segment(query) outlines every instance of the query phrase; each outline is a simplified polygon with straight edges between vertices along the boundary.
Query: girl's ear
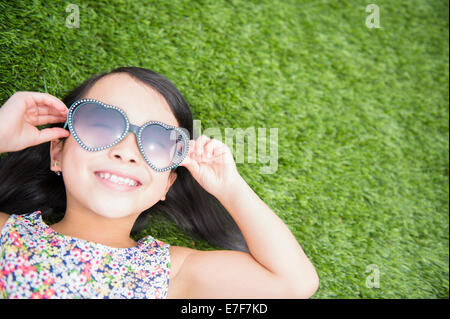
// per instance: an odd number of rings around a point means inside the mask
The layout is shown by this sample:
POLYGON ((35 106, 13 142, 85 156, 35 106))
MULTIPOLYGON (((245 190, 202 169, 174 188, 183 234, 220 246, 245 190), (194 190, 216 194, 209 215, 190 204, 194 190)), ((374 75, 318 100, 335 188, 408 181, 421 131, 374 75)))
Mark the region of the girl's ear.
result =
POLYGON ((61 156, 64 144, 64 141, 61 139, 55 139, 57 140, 52 140, 50 143, 50 170, 57 172, 61 172, 61 156))
POLYGON ((169 175, 168 182, 165 190, 164 195, 161 199, 162 201, 165 200, 165 196, 172 185, 175 181, 177 177, 177 173, 175 171, 171 171, 171 173, 169 175))

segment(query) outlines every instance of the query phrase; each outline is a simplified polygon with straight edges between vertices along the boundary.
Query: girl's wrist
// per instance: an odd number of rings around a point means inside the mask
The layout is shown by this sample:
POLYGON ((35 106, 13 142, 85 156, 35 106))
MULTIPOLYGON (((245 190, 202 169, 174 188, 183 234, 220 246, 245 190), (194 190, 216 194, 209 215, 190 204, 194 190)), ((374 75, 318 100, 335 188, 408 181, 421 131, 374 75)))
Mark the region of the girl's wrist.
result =
POLYGON ((229 183, 222 188, 220 192, 216 195, 215 196, 222 204, 237 197, 237 195, 241 194, 247 185, 246 181, 244 180, 240 174, 237 174, 229 183))

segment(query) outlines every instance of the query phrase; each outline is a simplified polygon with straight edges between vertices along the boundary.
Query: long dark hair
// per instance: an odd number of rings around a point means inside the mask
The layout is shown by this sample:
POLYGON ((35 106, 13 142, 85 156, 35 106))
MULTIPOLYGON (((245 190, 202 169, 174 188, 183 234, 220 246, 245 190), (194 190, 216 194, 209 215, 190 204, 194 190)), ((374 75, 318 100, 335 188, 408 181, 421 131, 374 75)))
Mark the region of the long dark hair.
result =
MULTIPOLYGON (((217 199, 201 187, 186 168, 181 166, 176 168, 177 178, 166 195, 166 200, 158 202, 153 206, 140 214, 133 227, 131 234, 135 234, 147 226, 148 218, 156 214, 162 214, 166 216, 184 231, 213 245, 228 249, 244 251, 249 252, 244 238, 238 227, 230 215, 217 199)), ((16 152, 8 153, 6 157, 0 161, 0 211, 12 214, 22 214, 40 210, 44 217, 60 214, 66 210, 66 193, 63 179, 49 169, 50 161, 50 141, 16 152)), ((121 67, 111 71, 98 74, 91 77, 66 95, 62 100, 67 106, 79 99, 101 78, 112 73, 126 73, 155 89, 165 98, 180 126, 188 131, 192 139, 193 133, 193 116, 187 101, 173 83, 163 76, 153 71, 137 67, 121 67)), ((48 127, 64 127, 62 123, 48 125, 48 127)))

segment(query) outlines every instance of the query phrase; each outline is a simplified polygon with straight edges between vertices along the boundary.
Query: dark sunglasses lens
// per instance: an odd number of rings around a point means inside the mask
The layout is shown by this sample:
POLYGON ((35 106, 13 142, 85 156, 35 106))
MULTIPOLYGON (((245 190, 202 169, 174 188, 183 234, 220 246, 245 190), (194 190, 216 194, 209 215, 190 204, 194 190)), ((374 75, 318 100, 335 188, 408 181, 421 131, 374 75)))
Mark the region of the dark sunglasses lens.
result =
POLYGON ((182 156, 185 146, 181 134, 175 130, 171 129, 166 129, 165 127, 154 124, 146 127, 143 131, 141 137, 143 148, 145 153, 153 165, 160 169, 166 168, 177 162, 182 156))
POLYGON ((119 111, 109 108, 107 108, 97 103, 88 102, 80 105, 76 108, 73 117, 73 126, 76 133, 82 142, 87 146, 93 148, 98 148, 106 146, 114 142, 122 136, 126 127, 126 122, 123 116, 119 111))

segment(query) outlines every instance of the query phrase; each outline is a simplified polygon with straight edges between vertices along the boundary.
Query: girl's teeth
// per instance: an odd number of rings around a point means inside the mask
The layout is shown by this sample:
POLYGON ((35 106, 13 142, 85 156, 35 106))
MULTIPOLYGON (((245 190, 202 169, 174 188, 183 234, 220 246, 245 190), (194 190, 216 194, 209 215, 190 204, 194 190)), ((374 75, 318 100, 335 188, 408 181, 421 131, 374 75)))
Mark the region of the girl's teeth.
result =
POLYGON ((119 177, 115 175, 107 173, 99 173, 100 177, 104 179, 108 179, 115 183, 120 184, 126 184, 132 186, 137 186, 137 183, 134 181, 128 178, 125 178, 119 177))

